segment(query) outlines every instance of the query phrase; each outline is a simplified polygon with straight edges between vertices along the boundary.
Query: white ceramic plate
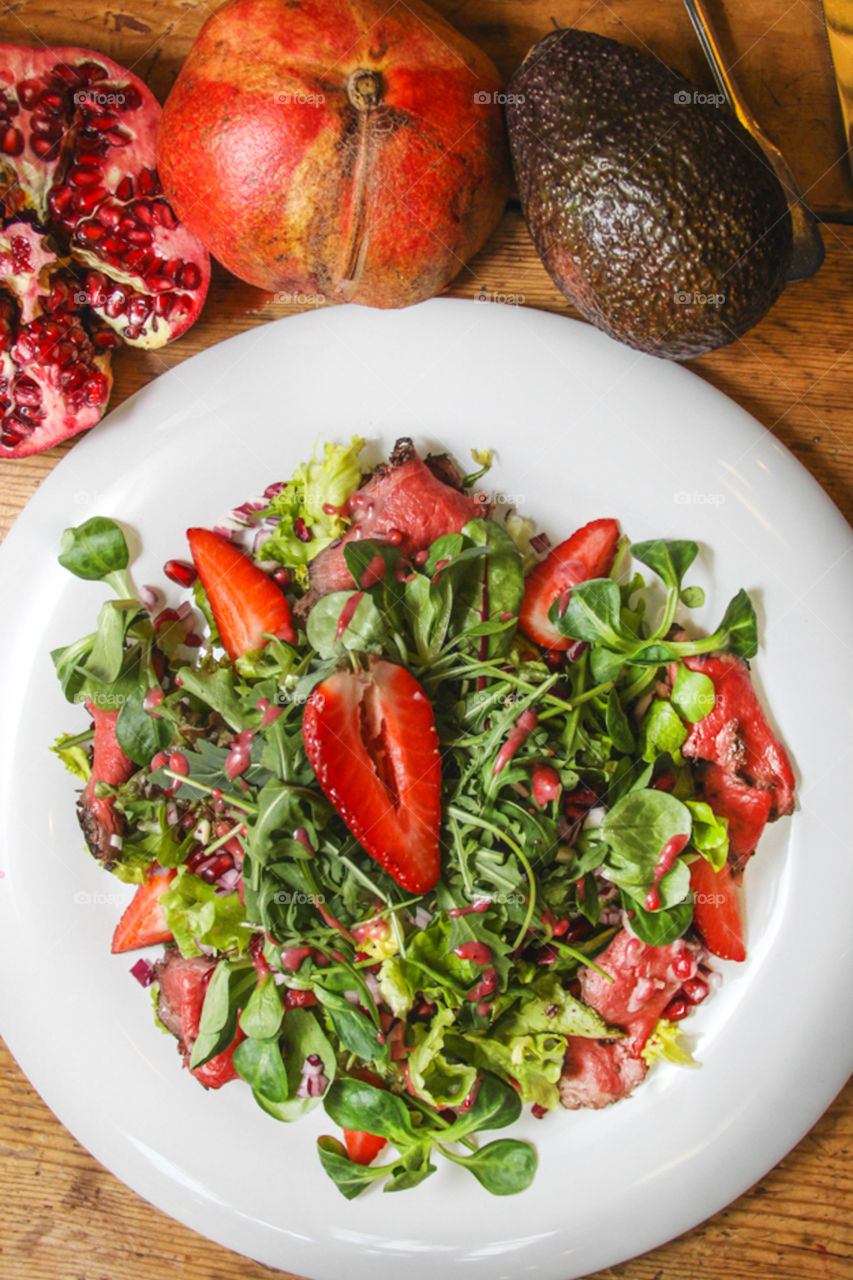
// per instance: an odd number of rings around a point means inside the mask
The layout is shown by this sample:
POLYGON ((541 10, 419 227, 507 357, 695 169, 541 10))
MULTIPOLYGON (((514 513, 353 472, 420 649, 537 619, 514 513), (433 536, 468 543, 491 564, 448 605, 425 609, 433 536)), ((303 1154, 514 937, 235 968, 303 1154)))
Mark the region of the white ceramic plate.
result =
POLYGON ((817 485, 770 433, 688 371, 629 351, 578 322, 515 308, 443 300, 393 314, 341 308, 283 320, 212 348, 162 377, 112 414, 50 474, 10 534, 0 557, 3 742, 0 865, 0 1028, 27 1075, 66 1127, 110 1170, 158 1207, 232 1249, 318 1280, 397 1280, 402 1261, 411 1280, 433 1280, 438 1268, 476 1280, 568 1280, 654 1247, 718 1210, 766 1172, 808 1130, 844 1082, 853 1062, 853 1024, 843 1015, 852 985, 850 835, 852 531, 817 485), (318 438, 346 438, 355 431, 376 442, 375 457, 406 433, 422 446, 447 446, 464 462, 471 446, 494 448, 498 462, 487 481, 560 537, 594 516, 615 515, 634 540, 659 535, 696 538, 704 547, 696 575, 708 591, 698 622, 713 628, 734 591, 745 585, 756 599, 764 636, 756 674, 799 773, 799 810, 769 830, 747 876, 748 962, 729 966, 724 987, 691 1021, 700 1071, 658 1067, 634 1097, 600 1113, 564 1113, 520 1126, 539 1146, 540 1168, 532 1189, 512 1199, 492 1199, 461 1171, 447 1166, 415 1192, 345 1201, 322 1173, 313 1147, 316 1135, 331 1128, 322 1111, 291 1127, 272 1122, 239 1084, 209 1095, 180 1067, 173 1041, 153 1029, 148 995, 128 976, 128 957, 110 957, 108 940, 129 892, 84 854, 74 814, 74 782, 46 752, 52 738, 81 722, 55 686, 48 651, 89 631, 106 589, 74 580, 55 563, 61 529, 98 513, 118 517, 140 534, 135 582, 162 582, 162 562, 185 552, 184 527, 215 522, 227 509, 289 474, 318 438))

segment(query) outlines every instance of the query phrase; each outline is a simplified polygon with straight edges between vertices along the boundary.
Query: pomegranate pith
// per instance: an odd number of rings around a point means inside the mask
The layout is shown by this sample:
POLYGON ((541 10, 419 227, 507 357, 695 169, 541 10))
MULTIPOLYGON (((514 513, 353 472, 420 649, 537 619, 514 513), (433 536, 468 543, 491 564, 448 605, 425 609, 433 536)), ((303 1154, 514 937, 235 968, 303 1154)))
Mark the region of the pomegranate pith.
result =
POLYGON ((207 291, 210 269, 207 251, 177 219, 163 195, 155 165, 155 142, 161 107, 139 78, 102 55, 80 48, 35 49, 0 44, 0 456, 24 456, 46 448, 95 424, 105 409, 111 389, 110 351, 121 342, 155 348, 182 334, 197 317, 207 291))

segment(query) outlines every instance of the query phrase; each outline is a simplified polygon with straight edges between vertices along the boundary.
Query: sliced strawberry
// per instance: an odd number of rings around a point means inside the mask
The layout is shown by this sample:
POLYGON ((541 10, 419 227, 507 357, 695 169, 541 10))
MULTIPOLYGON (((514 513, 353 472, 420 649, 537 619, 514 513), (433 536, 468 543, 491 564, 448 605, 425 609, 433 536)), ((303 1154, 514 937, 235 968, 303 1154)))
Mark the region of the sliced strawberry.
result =
POLYGON ((116 861, 123 828, 122 818, 115 812, 113 796, 99 797, 95 795, 95 784, 100 781, 116 786, 127 780, 137 768, 119 746, 116 734, 118 711, 99 708, 90 699, 85 705, 94 722, 93 752, 91 777, 80 795, 77 808, 78 818, 89 848, 93 855, 109 866, 116 861))
POLYGON ((344 1129, 343 1133, 348 1156, 353 1162, 363 1165, 370 1165, 386 1144, 385 1138, 362 1131, 344 1129))
POLYGON ((233 1055, 236 1048, 246 1037, 238 1025, 234 1039, 229 1047, 211 1059, 202 1066, 191 1070, 191 1074, 208 1089, 216 1089, 233 1080, 241 1078, 233 1063, 233 1055))
POLYGON ((303 738, 307 754, 320 785, 357 840, 398 883, 413 893, 426 893, 434 887, 440 874, 439 830, 441 811, 441 771, 438 740, 432 708, 421 686, 407 670, 384 659, 373 659, 367 671, 340 670, 319 684, 306 705, 303 718, 303 738))
POLYGON ((719 653, 686 659, 685 665, 709 677, 714 685, 715 703, 710 713, 692 726, 687 739, 682 748, 683 754, 715 763, 730 775, 739 777, 752 786, 770 794, 769 821, 793 812, 795 779, 786 752, 771 730, 750 678, 747 664, 731 654, 719 653))
POLYGON ((297 636, 292 626, 289 605, 276 584, 241 551, 221 535, 207 529, 193 528, 187 531, 192 558, 205 591, 225 650, 233 660, 248 652, 262 648, 266 642, 264 634, 272 634, 293 643, 297 636))
POLYGON ((163 874, 156 874, 152 868, 145 883, 139 885, 133 898, 125 910, 114 932, 111 949, 113 953, 119 953, 173 940, 173 935, 166 923, 160 899, 168 890, 177 872, 173 869, 163 874))
POLYGON ((519 628, 531 639, 543 647, 554 650, 567 650, 574 641, 559 633, 548 618, 549 610, 558 598, 564 597, 567 605, 571 588, 586 580, 606 576, 612 567, 620 534, 618 524, 614 519, 602 518, 588 523, 551 551, 546 558, 532 570, 527 579, 519 617, 519 628))
POLYGON ((743 866, 757 846, 770 815, 772 801, 771 792, 753 786, 727 771, 719 765, 711 763, 700 763, 695 778, 698 793, 720 817, 728 818, 729 859, 735 867, 743 866))
POLYGON ((707 948, 718 957, 735 961, 742 961, 747 958, 735 887, 730 867, 726 863, 718 872, 703 858, 699 858, 691 865, 690 875, 693 898, 694 924, 707 948))

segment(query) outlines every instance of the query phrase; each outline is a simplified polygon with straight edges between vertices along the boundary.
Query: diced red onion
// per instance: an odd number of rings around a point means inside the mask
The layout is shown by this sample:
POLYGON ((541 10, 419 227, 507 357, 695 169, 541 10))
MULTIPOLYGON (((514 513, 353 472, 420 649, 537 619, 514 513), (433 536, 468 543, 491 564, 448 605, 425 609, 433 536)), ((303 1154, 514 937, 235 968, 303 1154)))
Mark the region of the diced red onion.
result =
POLYGON ((270 500, 275 497, 285 488, 286 482, 276 482, 269 485, 264 491, 264 498, 270 500))
POLYGON ((226 893, 234 892, 238 887, 241 877, 241 871, 237 868, 231 868, 222 873, 217 882, 217 890, 226 893))
POLYGON ((380 988, 378 979, 376 975, 370 971, 366 971, 363 975, 366 985, 376 1004, 379 1005, 382 1001, 382 994, 380 988))
POLYGON ((167 823, 171 826, 177 825, 178 819, 178 810, 176 805, 171 804, 167 806, 166 813, 166 817, 167 823))
POLYGON ((160 601, 163 597, 161 592, 155 587, 147 584, 141 586, 139 593, 141 602, 150 613, 159 608, 160 601))
POLYGON ((544 531, 530 538, 530 546, 535 552, 540 553, 547 551, 552 545, 550 538, 544 531))
POLYGON ((418 929, 425 929, 431 922, 434 916, 427 909, 422 906, 418 906, 415 911, 412 918, 415 925, 418 929))
POLYGON ((295 1097, 308 1098, 321 1097, 328 1085, 328 1080, 324 1073, 322 1061, 317 1054, 309 1054, 303 1063, 300 1082, 295 1093, 295 1097))
POLYGON ((143 958, 139 958, 129 971, 139 983, 144 987, 150 986, 155 980, 155 971, 152 965, 143 958))
POLYGON ((345 999, 346 999, 351 1003, 355 1005, 360 1005, 360 993, 355 990, 347 990, 342 993, 345 999))

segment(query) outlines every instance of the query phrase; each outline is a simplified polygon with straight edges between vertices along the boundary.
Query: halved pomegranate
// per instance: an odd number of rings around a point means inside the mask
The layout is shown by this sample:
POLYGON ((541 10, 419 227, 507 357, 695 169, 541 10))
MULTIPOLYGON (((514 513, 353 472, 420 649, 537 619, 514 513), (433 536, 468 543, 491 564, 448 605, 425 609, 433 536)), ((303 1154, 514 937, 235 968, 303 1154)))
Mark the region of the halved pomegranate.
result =
POLYGON ((177 219, 163 195, 155 167, 155 143, 161 108, 150 91, 136 76, 101 54, 80 48, 33 49, 0 44, 0 451, 10 458, 35 453, 95 424, 105 409, 111 388, 110 351, 121 342, 155 348, 182 334, 199 315, 210 279, 209 255, 200 243, 177 219))

